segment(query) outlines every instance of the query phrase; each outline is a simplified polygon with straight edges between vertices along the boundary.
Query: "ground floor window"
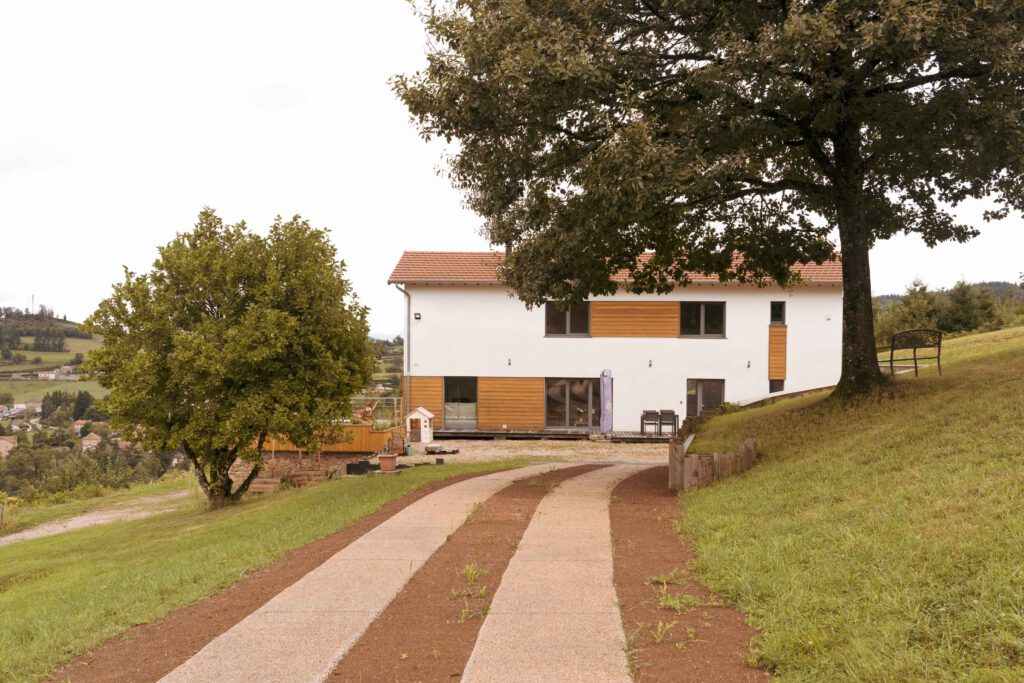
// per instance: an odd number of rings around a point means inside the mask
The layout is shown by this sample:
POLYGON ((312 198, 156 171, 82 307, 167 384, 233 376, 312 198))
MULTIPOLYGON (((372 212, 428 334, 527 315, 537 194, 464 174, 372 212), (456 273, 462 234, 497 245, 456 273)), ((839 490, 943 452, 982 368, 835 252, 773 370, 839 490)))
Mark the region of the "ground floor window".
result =
POLYGON ((545 424, 546 428, 581 429, 594 429, 600 427, 601 408, 600 391, 600 381, 595 379, 547 378, 545 382, 545 424))
POLYGON ((719 410, 724 402, 724 380, 712 379, 687 379, 687 417, 694 417, 709 411, 719 410))
POLYGON ((775 393, 784 391, 784 380, 778 379, 769 380, 769 393, 775 393))
POLYGON ((444 377, 444 427, 448 429, 475 429, 477 425, 477 377, 444 377))

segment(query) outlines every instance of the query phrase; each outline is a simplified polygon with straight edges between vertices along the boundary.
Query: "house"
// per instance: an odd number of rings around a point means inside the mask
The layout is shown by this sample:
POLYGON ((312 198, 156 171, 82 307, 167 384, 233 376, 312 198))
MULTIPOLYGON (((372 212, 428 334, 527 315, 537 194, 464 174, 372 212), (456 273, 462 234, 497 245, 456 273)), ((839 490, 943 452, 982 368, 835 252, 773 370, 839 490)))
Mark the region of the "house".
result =
MULTIPOLYGON (((497 268, 505 256, 490 252, 405 252, 388 280, 406 295, 405 411, 421 406, 434 414, 435 437, 460 432, 578 434, 640 431, 644 410, 672 410, 681 418, 717 409, 725 402, 745 404, 776 395, 834 385, 840 376, 843 292, 840 260, 794 267, 803 281, 791 289, 721 282, 715 277, 692 274, 690 284, 663 295, 620 293, 596 297, 565 310, 553 304, 529 309, 498 282, 497 268)), ((616 277, 625 284, 625 272, 616 277)))
POLYGON ((33 412, 37 414, 42 413, 42 400, 33 400, 31 401, 26 401, 24 405, 27 412, 33 412))
POLYGON ((90 422, 87 420, 81 419, 77 419, 72 423, 72 427, 77 435, 81 435, 82 428, 90 422))
POLYGON ((0 436, 0 458, 6 457, 17 445, 17 436, 0 436))
POLYGON ((102 438, 99 434, 91 433, 82 438, 81 447, 83 451, 91 451, 96 449, 100 445, 102 438))
POLYGON ((37 378, 40 380, 51 381, 55 381, 61 378, 56 371, 45 371, 37 373, 37 378))

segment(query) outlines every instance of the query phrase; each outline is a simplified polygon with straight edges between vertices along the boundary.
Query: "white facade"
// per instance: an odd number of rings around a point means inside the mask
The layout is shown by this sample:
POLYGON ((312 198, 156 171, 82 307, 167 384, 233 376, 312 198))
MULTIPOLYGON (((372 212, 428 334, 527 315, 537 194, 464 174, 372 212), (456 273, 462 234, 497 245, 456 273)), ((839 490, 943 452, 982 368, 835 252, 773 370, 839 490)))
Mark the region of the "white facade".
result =
MULTIPOLYGON (((408 285, 410 317, 406 334, 406 369, 410 376, 598 378, 604 369, 610 370, 614 380, 613 431, 639 431, 643 409, 672 410, 685 417, 687 379, 724 379, 725 402, 744 404, 778 394, 769 394, 768 366, 770 302, 786 301, 787 340, 785 394, 834 385, 840 375, 842 312, 842 286, 806 284, 792 290, 725 284, 688 286, 668 295, 616 295, 614 300, 726 302, 726 333, 724 338, 630 338, 545 336, 544 307, 529 310, 499 285, 408 285)), ((611 297, 593 297, 592 302, 611 297)))

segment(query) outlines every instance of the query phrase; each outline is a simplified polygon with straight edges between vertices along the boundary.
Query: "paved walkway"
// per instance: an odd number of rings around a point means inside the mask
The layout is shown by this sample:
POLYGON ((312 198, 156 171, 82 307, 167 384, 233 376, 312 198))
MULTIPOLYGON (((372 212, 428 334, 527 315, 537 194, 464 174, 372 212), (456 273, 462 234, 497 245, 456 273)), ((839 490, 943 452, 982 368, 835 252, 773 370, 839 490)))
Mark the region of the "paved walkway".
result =
POLYGON ((573 462, 530 466, 472 478, 441 489, 417 501, 345 548, 213 641, 162 680, 175 683, 275 681, 279 683, 323 681, 344 654, 431 555, 446 541, 449 534, 461 525, 476 504, 480 504, 513 481, 551 470, 573 466, 573 462))
POLYGON ((625 640, 614 587, 609 510, 611 490, 622 480, 645 468, 641 465, 617 465, 568 479, 542 500, 503 577, 462 678, 467 682, 604 681, 631 682, 624 650, 625 640))
POLYGON ((0 537, 0 546, 31 539, 50 536, 88 527, 120 521, 139 519, 174 509, 178 501, 188 495, 189 491, 180 491, 167 494, 148 496, 116 504, 66 519, 40 524, 25 530, 0 537))

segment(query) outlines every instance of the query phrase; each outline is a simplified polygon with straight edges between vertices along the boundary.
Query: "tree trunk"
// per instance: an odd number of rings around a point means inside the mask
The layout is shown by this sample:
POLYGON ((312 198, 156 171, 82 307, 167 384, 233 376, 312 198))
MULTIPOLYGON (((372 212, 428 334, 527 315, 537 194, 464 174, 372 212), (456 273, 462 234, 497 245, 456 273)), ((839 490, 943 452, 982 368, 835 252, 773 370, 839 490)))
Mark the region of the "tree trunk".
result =
POLYGON ((840 380, 832 396, 846 403, 875 392, 887 382, 880 370, 876 351, 872 303, 869 252, 872 241, 870 228, 864 216, 863 179, 859 172, 860 161, 858 133, 851 132, 843 144, 837 145, 837 165, 842 179, 836 186, 836 210, 842 254, 843 300, 842 368, 840 380))

